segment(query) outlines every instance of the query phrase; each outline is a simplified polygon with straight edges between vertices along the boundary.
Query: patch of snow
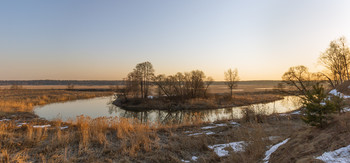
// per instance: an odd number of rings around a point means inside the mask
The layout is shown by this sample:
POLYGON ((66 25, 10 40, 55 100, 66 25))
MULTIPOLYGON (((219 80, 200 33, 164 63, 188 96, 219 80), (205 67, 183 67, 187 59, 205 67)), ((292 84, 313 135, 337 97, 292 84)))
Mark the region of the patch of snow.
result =
POLYGON ((200 128, 205 130, 208 129, 216 128, 218 126, 208 126, 204 127, 202 127, 200 128))
POLYGON ((298 115, 301 114, 301 111, 295 111, 290 114, 298 115))
POLYGON ((192 131, 186 131, 183 133, 192 133, 192 131))
POLYGON ((3 121, 10 121, 12 119, 4 119, 0 120, 0 122, 3 121))
POLYGON ((205 134, 208 135, 216 134, 213 132, 209 131, 207 132, 203 132, 190 134, 187 136, 193 136, 205 134))
POLYGON ((343 93, 339 92, 335 89, 334 89, 330 91, 329 94, 333 94, 332 95, 341 97, 347 99, 345 98, 350 98, 350 96, 348 95, 344 95, 343 93))
POLYGON ((288 116, 290 114, 283 113, 278 115, 282 116, 288 116))
POLYGON ((42 128, 51 127, 51 125, 34 125, 33 128, 42 128))
POLYGON ((226 144, 218 144, 211 146, 207 146, 211 149, 213 149, 216 154, 220 157, 226 156, 230 153, 228 151, 224 150, 224 148, 229 147, 231 147, 235 153, 236 152, 244 151, 243 146, 245 144, 247 144, 243 141, 239 141, 241 142, 233 142, 226 144))
POLYGON ((346 163, 350 161, 350 145, 333 151, 323 153, 321 156, 315 158, 321 160, 327 163, 335 163, 333 162, 340 163, 346 163))
POLYGON ((150 96, 152 95, 146 97, 149 99, 153 99, 154 97, 155 96, 150 96))
POLYGON ((213 132, 207 132, 204 134, 209 135, 216 134, 213 132))
POLYGON ((241 125, 239 123, 235 122, 230 122, 231 125, 241 125))
POLYGON ((350 108, 348 107, 345 108, 344 107, 342 111, 345 112, 349 112, 350 110, 350 108))
POLYGON ((204 134, 202 133, 194 133, 192 134, 187 135, 189 136, 194 136, 204 134))
POLYGON ((185 163, 189 163, 191 161, 187 160, 182 160, 184 159, 180 160, 185 163))
POLYGON ((217 127, 220 127, 227 126, 227 124, 216 124, 217 127))
POLYGON ((194 161, 197 161, 198 157, 194 156, 193 155, 191 159, 194 161))
MULTIPOLYGON (((213 128, 226 126, 228 125, 224 123, 222 124, 212 124, 216 126, 208 126, 202 127, 200 128, 205 130, 206 129, 212 129, 213 128)), ((228 124, 235 125, 239 125, 239 123, 235 122, 231 122, 228 124)))
POLYGON ((67 129, 69 127, 67 126, 63 126, 65 127, 60 127, 61 130, 67 129))
POLYGON ((334 95, 336 96, 339 96, 341 94, 335 89, 332 90, 328 93, 334 95))
POLYGON ((268 163, 270 158, 271 154, 277 150, 280 146, 286 143, 287 143, 290 138, 287 139, 273 146, 267 151, 265 153, 265 158, 263 159, 264 163, 268 163))

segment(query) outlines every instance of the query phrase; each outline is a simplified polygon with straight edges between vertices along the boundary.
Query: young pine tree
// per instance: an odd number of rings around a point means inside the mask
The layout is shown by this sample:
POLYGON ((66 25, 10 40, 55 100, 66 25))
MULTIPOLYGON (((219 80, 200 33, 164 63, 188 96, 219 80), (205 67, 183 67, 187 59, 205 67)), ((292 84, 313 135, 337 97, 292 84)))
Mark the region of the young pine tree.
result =
POLYGON ((327 95, 322 85, 318 84, 317 84, 315 85, 314 85, 312 90, 308 91, 305 95, 305 97, 303 100, 303 105, 305 109, 305 114, 303 117, 303 121, 313 126, 316 126, 322 128, 326 125, 328 120, 331 119, 331 118, 330 114, 335 112, 340 109, 339 100, 339 99, 335 100, 331 100, 334 98, 327 98, 327 95))

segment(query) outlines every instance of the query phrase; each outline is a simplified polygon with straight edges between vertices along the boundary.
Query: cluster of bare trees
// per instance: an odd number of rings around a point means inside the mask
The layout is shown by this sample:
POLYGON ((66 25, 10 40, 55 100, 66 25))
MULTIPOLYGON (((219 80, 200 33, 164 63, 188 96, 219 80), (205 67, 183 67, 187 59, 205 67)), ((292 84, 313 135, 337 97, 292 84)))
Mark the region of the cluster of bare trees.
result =
MULTIPOLYGON (((211 77, 207 77, 203 71, 199 70, 195 70, 188 72, 183 73, 179 72, 173 75, 166 76, 165 74, 155 75, 153 67, 150 62, 144 62, 136 65, 132 72, 131 71, 123 81, 124 88, 119 90, 122 96, 126 99, 130 96, 134 97, 145 98, 149 97, 150 87, 152 86, 156 86, 159 97, 164 96, 184 100, 192 98, 198 98, 202 97, 207 98, 208 87, 214 83, 214 79, 211 77)), ((232 91, 237 85, 239 79, 237 70, 228 69, 225 73, 225 83, 231 91, 231 97, 232 95, 232 91)))
POLYGON ((124 79, 124 89, 121 89, 122 95, 126 98, 129 96, 145 98, 149 97, 150 87, 154 84, 158 89, 158 96, 177 97, 183 99, 203 97, 206 97, 208 88, 214 81, 212 77, 207 77, 203 71, 198 70, 194 70, 190 72, 181 73, 179 72, 174 75, 167 76, 163 74, 158 75, 154 75, 154 70, 152 64, 149 62, 144 62, 136 65, 133 71, 129 73, 126 79, 124 79))
POLYGON ((312 87, 314 85, 321 82, 326 81, 334 88, 343 83, 350 80, 349 68, 350 66, 350 49, 347 45, 345 37, 340 37, 339 39, 332 41, 327 49, 320 55, 319 60, 320 63, 325 66, 326 70, 323 72, 317 72, 315 73, 309 72, 308 68, 304 66, 299 66, 291 67, 282 77, 283 81, 287 84, 293 86, 299 90, 302 94, 306 94, 312 87))
POLYGON ((311 89, 312 89, 312 86, 321 81, 323 81, 322 79, 323 76, 319 73, 315 73, 309 72, 308 68, 304 66, 300 65, 301 66, 290 67, 288 71, 284 73, 283 77, 282 75, 282 80, 288 85, 292 86, 297 89, 300 93, 305 94, 311 89))
POLYGON ((135 97, 147 98, 149 94, 149 89, 151 84, 151 80, 152 80, 154 76, 154 71, 153 66, 149 61, 137 64, 133 71, 128 74, 126 79, 123 80, 125 87, 122 91, 125 98, 129 95, 131 95, 135 97))
POLYGON ((207 90, 210 85, 214 82, 213 78, 209 77, 206 77, 205 73, 202 71, 198 70, 194 70, 192 71, 183 73, 179 72, 174 75, 171 75, 167 76, 163 74, 154 77, 154 84, 158 87, 159 91, 159 95, 165 95, 169 97, 178 97, 184 99, 191 98, 206 97, 207 90))
POLYGON ((339 39, 332 41, 331 42, 328 48, 325 52, 320 55, 319 61, 327 68, 326 73, 323 73, 333 87, 335 87, 340 84, 341 84, 345 81, 349 81, 350 79, 349 75, 350 57, 350 50, 348 46, 347 47, 347 42, 345 37, 340 37, 339 39))
POLYGON ((333 41, 332 40, 327 50, 320 55, 319 60, 326 68, 325 72, 311 73, 305 66, 301 66, 291 67, 282 77, 283 81, 289 85, 293 86, 298 89, 302 96, 304 110, 303 121, 311 125, 320 127, 322 128, 331 118, 330 114, 338 111, 340 114, 343 107, 343 101, 342 97, 334 96, 327 98, 328 96, 322 84, 324 81, 328 81, 329 85, 334 88, 343 83, 350 80, 349 75, 350 52, 349 48, 346 44, 346 40, 344 36, 338 39, 333 41))

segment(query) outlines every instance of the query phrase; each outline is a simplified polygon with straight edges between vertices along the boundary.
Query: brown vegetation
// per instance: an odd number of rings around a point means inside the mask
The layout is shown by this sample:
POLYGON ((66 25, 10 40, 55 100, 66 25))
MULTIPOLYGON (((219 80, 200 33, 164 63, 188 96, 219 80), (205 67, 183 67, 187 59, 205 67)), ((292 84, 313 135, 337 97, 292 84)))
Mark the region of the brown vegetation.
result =
POLYGON ((325 152, 335 150, 350 144, 350 136, 349 138, 350 130, 350 113, 346 113, 342 115, 335 115, 334 121, 329 124, 323 129, 318 128, 314 127, 305 127, 301 129, 297 132, 292 135, 287 143, 282 146, 275 152, 271 156, 270 162, 321 162, 313 158, 321 155, 325 152))
POLYGON ((231 121, 221 121, 214 124, 197 123, 198 121, 181 125, 163 125, 155 124, 151 126, 147 124, 141 124, 138 120, 118 118, 103 118, 91 119, 88 117, 79 116, 75 122, 64 123, 59 120, 53 121, 48 121, 36 119, 27 122, 21 126, 17 126, 22 122, 17 122, 13 120, 0 122, 0 160, 4 162, 27 162, 31 161, 38 162, 179 162, 182 160, 191 160, 191 156, 197 156, 199 162, 256 162, 262 159, 266 150, 267 146, 284 139, 303 125, 299 119, 295 117, 282 117, 278 115, 267 116, 263 123, 241 121, 239 125, 231 125, 231 121), (241 141, 249 142, 245 147, 245 152, 237 152, 227 149, 232 154, 227 157, 218 157, 212 149, 208 148, 209 145, 241 141), (210 131, 215 134, 209 135, 205 134, 190 136, 188 132, 195 133, 204 131, 210 131), (215 124, 222 124, 216 128, 206 129, 202 129, 201 127, 217 125, 215 124), (44 128, 37 127, 37 125, 46 125, 48 124, 52 125, 44 128), (276 137, 276 139, 269 139, 270 135, 276 137))
POLYGON ((57 90, 40 90, 18 89, 2 89, 0 92, 0 115, 6 113, 31 112, 35 106, 58 102, 62 102, 80 99, 84 99, 103 96, 112 95, 113 92, 97 92, 79 91, 57 90))
POLYGON ((269 91, 270 92, 264 91, 266 92, 242 93, 236 93, 232 96, 223 94, 210 95, 206 98, 193 98, 184 100, 175 97, 173 98, 157 98, 149 99, 131 98, 126 101, 120 100, 122 99, 118 99, 113 103, 125 109, 132 110, 142 111, 147 110, 201 110, 223 108, 228 107, 241 106, 245 106, 253 104, 273 102, 274 101, 283 99, 284 94, 279 93, 281 92, 269 91))

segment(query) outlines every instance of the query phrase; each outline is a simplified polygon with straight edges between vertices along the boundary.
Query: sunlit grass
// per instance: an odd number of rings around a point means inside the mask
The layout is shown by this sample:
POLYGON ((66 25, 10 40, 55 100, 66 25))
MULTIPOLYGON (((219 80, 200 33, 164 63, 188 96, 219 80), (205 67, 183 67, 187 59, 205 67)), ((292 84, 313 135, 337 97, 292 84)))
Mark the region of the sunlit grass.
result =
POLYGON ((0 91, 0 115, 2 111, 3 112, 11 113, 18 112, 29 112, 33 111, 34 107, 35 106, 58 102, 62 102, 80 99, 86 99, 96 97, 111 95, 113 92, 88 92, 78 91, 56 90, 36 90, 22 89, 18 90, 4 89, 0 91))

